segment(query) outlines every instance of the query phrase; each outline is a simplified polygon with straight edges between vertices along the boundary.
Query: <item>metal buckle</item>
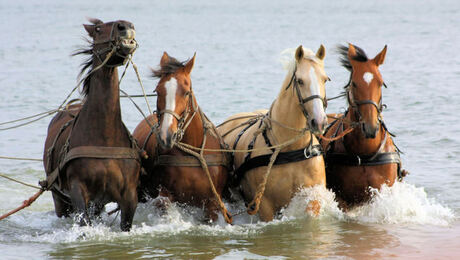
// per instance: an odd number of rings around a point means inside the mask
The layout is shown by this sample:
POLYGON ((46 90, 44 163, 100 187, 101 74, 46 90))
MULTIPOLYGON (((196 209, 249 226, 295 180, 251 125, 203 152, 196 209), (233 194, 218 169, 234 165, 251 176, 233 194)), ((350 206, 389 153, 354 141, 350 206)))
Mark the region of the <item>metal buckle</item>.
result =
POLYGON ((358 166, 362 165, 361 164, 361 159, 358 155, 356 156, 358 160, 358 166))

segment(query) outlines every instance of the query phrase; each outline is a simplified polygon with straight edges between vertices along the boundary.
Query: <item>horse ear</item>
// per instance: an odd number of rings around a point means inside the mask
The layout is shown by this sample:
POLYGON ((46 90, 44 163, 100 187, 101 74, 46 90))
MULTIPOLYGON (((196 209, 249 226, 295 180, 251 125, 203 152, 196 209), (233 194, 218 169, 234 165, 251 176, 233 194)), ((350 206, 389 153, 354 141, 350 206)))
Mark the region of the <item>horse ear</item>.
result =
POLYGON ((348 59, 350 60, 358 54, 356 54, 356 50, 354 46, 355 45, 353 45, 349 43, 348 53, 347 56, 348 54, 348 59))
POLYGON ((301 44, 296 50, 295 54, 295 58, 297 61, 298 62, 302 59, 304 55, 303 47, 301 44))
POLYGON ((387 49, 387 45, 386 44, 382 51, 378 54, 376 56, 373 60, 377 66, 379 66, 384 63, 385 58, 387 49))
POLYGON ((318 50, 317 49, 316 56, 321 60, 323 60, 325 56, 326 52, 325 54, 326 51, 324 45, 321 44, 321 45, 318 50))
POLYGON ((168 63, 170 59, 169 56, 165 50, 160 61, 160 66, 164 66, 168 63))
POLYGON ((90 37, 94 38, 95 28, 95 27, 96 26, 92 25, 83 24, 83 25, 85 29, 88 33, 90 37))
POLYGON ((193 68, 196 55, 196 52, 195 52, 193 57, 188 61, 184 68, 185 72, 189 74, 190 74, 193 68))
POLYGON ((99 19, 95 18, 87 17, 87 20, 93 24, 96 25, 103 24, 103 21, 99 19))

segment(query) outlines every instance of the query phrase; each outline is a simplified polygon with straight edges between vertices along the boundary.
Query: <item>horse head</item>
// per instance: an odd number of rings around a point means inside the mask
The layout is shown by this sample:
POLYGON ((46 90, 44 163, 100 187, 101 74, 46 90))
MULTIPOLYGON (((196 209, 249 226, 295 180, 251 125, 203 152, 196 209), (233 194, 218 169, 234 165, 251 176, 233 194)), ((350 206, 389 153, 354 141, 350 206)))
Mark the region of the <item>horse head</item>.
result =
POLYGON ((293 76, 291 80, 300 104, 300 108, 308 123, 310 130, 315 134, 322 134, 325 130, 327 123, 327 117, 325 111, 327 104, 325 90, 325 84, 329 79, 325 72, 324 67, 325 47, 321 45, 315 55, 311 50, 303 48, 301 44, 295 51, 295 66, 293 76))
POLYGON ((135 39, 135 29, 133 24, 127 21, 121 20, 105 23, 98 19, 90 18, 89 21, 93 24, 83 24, 84 28, 92 39, 92 48, 91 50, 92 54, 96 56, 100 63, 106 63, 103 65, 114 67, 124 64, 127 60, 128 56, 134 52, 138 45, 135 39))
POLYGON ((342 65, 351 71, 350 83, 346 86, 347 91, 348 101, 352 111, 351 116, 353 120, 359 123, 362 132, 366 138, 375 138, 380 127, 382 104, 382 92, 381 88, 384 82, 378 68, 384 61, 387 48, 386 45, 381 52, 372 59, 368 59, 364 51, 359 47, 349 44, 348 47, 342 46, 340 48, 342 56, 342 65))
POLYGON ((160 62, 160 68, 157 70, 152 70, 154 76, 160 79, 155 90, 157 94, 157 109, 159 117, 159 124, 158 139, 160 144, 163 149, 171 149, 175 143, 182 139, 188 121, 192 116, 192 112, 196 110, 196 101, 193 94, 190 75, 195 61, 195 55, 188 61, 181 62, 164 52, 160 62))

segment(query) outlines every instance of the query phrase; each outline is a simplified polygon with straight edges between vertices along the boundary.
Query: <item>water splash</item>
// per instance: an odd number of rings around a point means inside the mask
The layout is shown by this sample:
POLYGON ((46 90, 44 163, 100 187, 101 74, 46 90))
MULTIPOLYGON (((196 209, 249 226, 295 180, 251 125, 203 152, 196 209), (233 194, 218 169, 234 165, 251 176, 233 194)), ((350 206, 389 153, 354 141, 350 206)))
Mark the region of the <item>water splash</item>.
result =
MULTIPOLYGON (((156 201, 163 198, 156 198, 145 204, 139 204, 135 217, 132 230, 128 232, 121 232, 119 228, 120 221, 119 217, 102 214, 100 218, 94 220, 92 226, 79 226, 71 219, 62 219, 56 218, 53 212, 35 212, 28 214, 20 214, 11 218, 8 225, 21 232, 7 239, 49 243, 70 243, 82 241, 110 241, 147 236, 154 237, 169 237, 178 235, 207 236, 245 236, 263 233, 267 227, 288 224, 299 220, 327 222, 348 221, 364 224, 369 223, 414 224, 446 226, 453 222, 456 217, 451 209, 438 203, 433 198, 429 198, 425 190, 406 183, 396 183, 393 187, 384 186, 380 191, 373 190, 374 196, 371 202, 345 213, 338 208, 334 193, 324 187, 318 186, 299 190, 287 207, 281 210, 279 218, 269 223, 260 222, 256 216, 250 216, 245 213, 234 218, 234 225, 226 224, 222 217, 214 223, 202 223, 205 215, 203 209, 173 203, 164 211, 154 207, 156 201), (318 217, 312 217, 305 210, 310 200, 317 200, 322 206, 318 217)), ((225 204, 232 212, 245 211, 243 202, 225 204)), ((106 208, 108 212, 117 205, 110 204, 106 208)), ((0 241, 7 238, 0 237, 0 241)))
POLYGON ((431 225, 446 226, 453 222, 456 218, 453 210, 439 203, 433 198, 429 198, 423 187, 417 187, 414 185, 402 182, 397 182, 391 187, 383 186, 380 191, 372 190, 374 196, 370 203, 354 209, 347 213, 347 217, 352 220, 363 223, 377 223, 400 224, 426 224, 431 225))

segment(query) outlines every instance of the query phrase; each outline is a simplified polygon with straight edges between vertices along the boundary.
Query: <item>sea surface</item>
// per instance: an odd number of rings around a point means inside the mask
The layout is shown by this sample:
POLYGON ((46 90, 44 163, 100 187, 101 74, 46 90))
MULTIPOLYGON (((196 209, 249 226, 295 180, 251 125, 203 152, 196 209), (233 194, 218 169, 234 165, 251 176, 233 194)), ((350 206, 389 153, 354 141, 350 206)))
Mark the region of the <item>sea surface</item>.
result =
MULTIPOLYGON (((384 120, 391 131, 397 135, 395 141, 402 151, 403 167, 411 173, 403 182, 375 192, 374 200, 348 213, 340 212, 334 200, 334 194, 323 188, 302 189, 274 222, 261 223, 256 216, 242 215, 235 217, 235 225, 227 225, 221 217, 216 223, 202 224, 203 210, 173 203, 164 216, 154 208, 155 199, 138 207, 131 233, 120 232, 118 216, 105 214, 90 227, 80 227, 71 219, 60 219, 55 216, 51 193, 46 193, 30 207, 0 222, 0 259, 71 259, 94 258, 134 259, 139 258, 232 259, 285 259, 289 258, 324 259, 454 259, 460 257, 460 77, 460 0, 317 1, 216 0, 126 1, 68 1, 46 0, 14 1, 0 0, 0 123, 57 108, 74 87, 82 57, 70 57, 71 53, 85 44, 84 17, 96 17, 105 21, 121 19, 132 21, 136 28, 139 47, 133 59, 139 68, 142 81, 150 94, 157 82, 150 75, 150 69, 158 66, 163 50, 182 61, 197 54, 192 76, 193 86, 199 104, 214 123, 218 124, 234 113, 269 107, 279 91, 286 72, 279 63, 279 52, 302 45, 315 51, 323 43, 326 48, 325 71, 333 81, 327 83, 327 95, 331 97, 340 94, 350 75, 340 64, 336 46, 350 42, 363 48, 371 59, 388 44, 386 59, 380 70, 388 88, 383 90, 383 101, 388 107, 384 112, 384 120), (318 218, 307 217, 304 210, 310 196, 316 196, 324 205, 318 218)), ((20 128, 0 131, 0 156, 41 158, 48 124, 51 116, 20 128)), ((0 173, 34 184, 45 176, 41 162, 0 159, 0 173)), ((0 185, 0 214, 17 207, 37 190, 1 178, 0 185)), ((128 100, 122 99, 123 120, 132 131, 142 117, 128 100)), ((122 89, 132 94, 141 94, 141 89, 132 68, 128 70, 121 84, 122 89)), ((329 101, 327 112, 340 112, 346 110, 346 99, 329 101)), ((243 203, 226 203, 233 213, 245 208, 243 203)), ((147 107, 142 99, 135 99, 146 113, 147 107)), ((155 109, 155 97, 148 99, 155 109)), ((108 204, 107 210, 115 208, 116 204, 108 204)), ((14 125, 0 125, 0 129, 14 125)))

